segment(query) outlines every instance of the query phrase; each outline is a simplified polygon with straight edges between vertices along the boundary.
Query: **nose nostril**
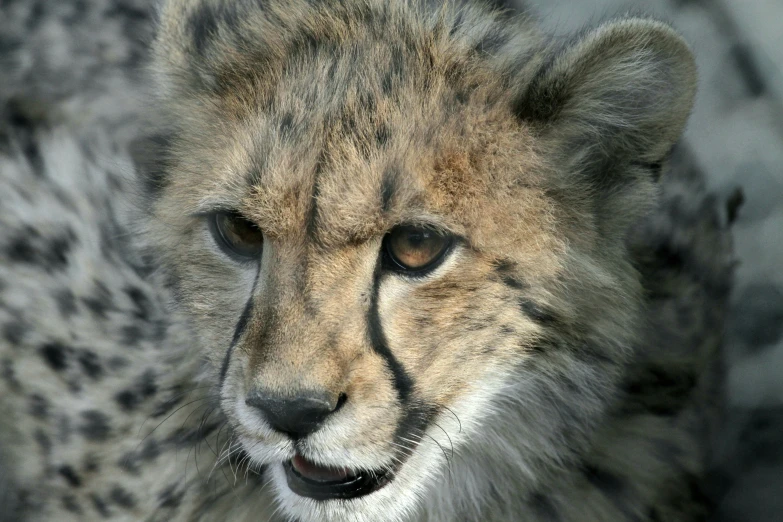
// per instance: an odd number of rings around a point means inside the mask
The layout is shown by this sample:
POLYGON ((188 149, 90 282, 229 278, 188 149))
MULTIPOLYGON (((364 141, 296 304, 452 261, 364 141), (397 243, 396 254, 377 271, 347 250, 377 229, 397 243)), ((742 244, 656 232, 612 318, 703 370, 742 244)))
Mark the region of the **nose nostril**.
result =
POLYGON ((265 419, 273 429, 286 434, 295 439, 305 436, 317 430, 324 422, 329 415, 337 411, 346 400, 345 394, 341 394, 335 404, 333 397, 324 392, 311 390, 301 392, 296 395, 282 395, 269 390, 255 388, 249 392, 245 400, 247 405, 260 411, 265 419))

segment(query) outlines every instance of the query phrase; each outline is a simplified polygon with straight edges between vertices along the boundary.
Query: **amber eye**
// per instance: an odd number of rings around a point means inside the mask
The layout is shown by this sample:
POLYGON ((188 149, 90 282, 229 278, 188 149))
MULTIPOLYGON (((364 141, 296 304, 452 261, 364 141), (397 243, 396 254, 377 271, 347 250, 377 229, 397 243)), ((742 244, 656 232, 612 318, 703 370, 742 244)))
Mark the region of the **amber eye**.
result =
POLYGON ((394 228, 386 237, 384 241, 385 252, 391 262, 391 268, 403 272, 421 272, 433 268, 439 264, 453 243, 453 237, 425 227, 406 225, 394 228))
POLYGON ((263 247, 263 233, 256 225, 236 212, 218 212, 210 217, 210 229, 216 242, 229 256, 240 261, 259 260, 262 253, 263 247))

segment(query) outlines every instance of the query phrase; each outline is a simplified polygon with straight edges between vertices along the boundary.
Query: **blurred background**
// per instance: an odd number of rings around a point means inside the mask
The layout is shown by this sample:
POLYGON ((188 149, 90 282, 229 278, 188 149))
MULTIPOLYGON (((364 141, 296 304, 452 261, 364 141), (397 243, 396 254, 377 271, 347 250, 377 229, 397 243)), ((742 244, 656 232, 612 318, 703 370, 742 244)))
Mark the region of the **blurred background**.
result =
MULTIPOLYGON (((581 27, 622 13, 648 14, 670 22, 685 36, 694 50, 701 75, 698 99, 683 141, 692 161, 705 175, 709 189, 725 202, 741 187, 745 198, 733 228, 738 265, 725 346, 729 363, 729 419, 712 476, 719 501, 715 522, 777 522, 783 520, 783 0, 525 0, 494 0, 532 13, 550 33, 570 33, 581 27)), ((99 131, 123 146, 134 138, 147 84, 142 70, 152 29, 152 0, 0 0, 0 118, 22 128, 37 117, 61 119, 86 136, 99 131)))

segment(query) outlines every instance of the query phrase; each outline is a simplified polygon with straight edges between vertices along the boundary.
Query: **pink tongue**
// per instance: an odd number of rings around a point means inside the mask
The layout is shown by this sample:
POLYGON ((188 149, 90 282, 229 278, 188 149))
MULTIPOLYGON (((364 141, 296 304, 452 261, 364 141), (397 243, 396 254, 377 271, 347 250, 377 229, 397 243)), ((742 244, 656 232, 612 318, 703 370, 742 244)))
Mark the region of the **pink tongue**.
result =
POLYGON ((309 461, 297 454, 292 460, 293 468, 302 476, 311 480, 323 482, 333 482, 345 480, 351 476, 348 468, 342 468, 338 469, 323 467, 309 461))

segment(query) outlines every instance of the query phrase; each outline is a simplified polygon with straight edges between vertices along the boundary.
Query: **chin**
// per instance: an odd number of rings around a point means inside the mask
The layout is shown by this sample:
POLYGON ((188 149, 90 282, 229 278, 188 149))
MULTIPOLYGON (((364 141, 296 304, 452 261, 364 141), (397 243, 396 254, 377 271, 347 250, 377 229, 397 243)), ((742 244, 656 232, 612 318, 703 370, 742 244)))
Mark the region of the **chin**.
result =
POLYGON ((296 477, 296 470, 290 462, 273 465, 266 468, 281 512, 300 522, 391 522, 411 519, 419 509, 420 495, 416 493, 423 488, 423 476, 415 481, 405 473, 408 466, 403 465, 394 478, 386 480, 379 486, 360 475, 358 478, 349 478, 343 486, 334 484, 320 487, 331 488, 336 492, 342 487, 345 492, 355 488, 343 497, 329 493, 331 498, 319 500, 309 495, 317 493, 317 484, 310 492, 302 490, 301 477, 296 477))
POLYGON ((333 466, 321 466, 296 453, 291 444, 287 449, 266 446, 243 439, 242 444, 255 467, 263 466, 275 496, 279 512, 285 514, 288 519, 299 522, 392 522, 415 519, 427 490, 426 485, 442 479, 443 455, 425 443, 419 445, 410 455, 395 466, 382 467, 372 470, 333 466))

